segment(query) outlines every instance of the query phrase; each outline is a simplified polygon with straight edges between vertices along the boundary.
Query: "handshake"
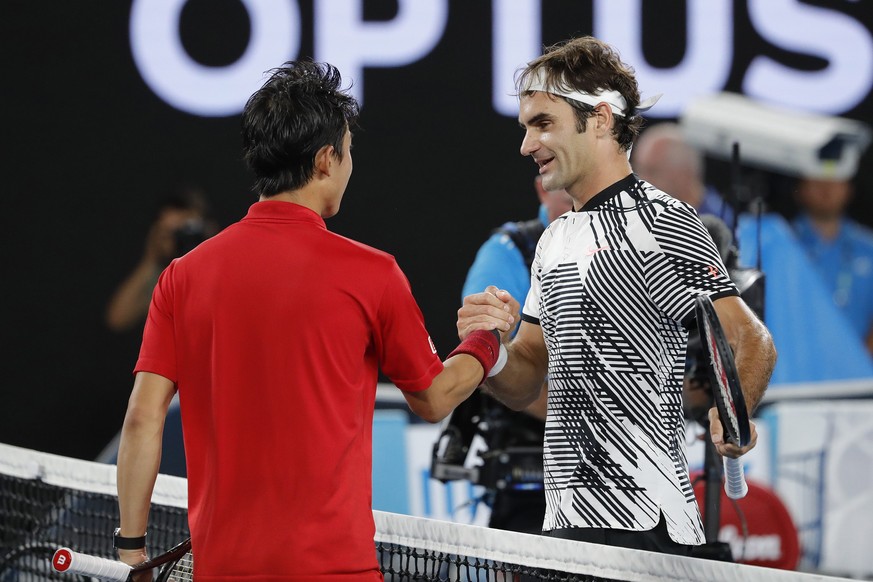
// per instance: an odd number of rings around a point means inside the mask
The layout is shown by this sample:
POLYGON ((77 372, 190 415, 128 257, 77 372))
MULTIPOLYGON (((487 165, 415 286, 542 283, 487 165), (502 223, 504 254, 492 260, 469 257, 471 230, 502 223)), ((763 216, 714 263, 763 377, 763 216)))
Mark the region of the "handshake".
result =
POLYGON ((493 377, 483 388, 489 394, 516 412, 525 409, 539 397, 548 367, 548 354, 540 328, 536 325, 518 325, 520 318, 520 304, 511 294, 494 286, 489 286, 482 292, 466 296, 462 306, 458 311, 457 330, 462 342, 450 356, 460 353, 465 353, 474 357, 482 364, 484 371, 482 383, 493 377), (513 343, 507 347, 511 338, 513 343))
POLYGON ((499 290, 495 286, 490 286, 483 292, 465 297, 463 306, 458 310, 457 328, 461 344, 449 354, 449 358, 459 354, 467 354, 477 359, 484 368, 483 381, 501 372, 506 364, 508 356, 504 343, 509 339, 519 318, 520 305, 508 292, 499 290))

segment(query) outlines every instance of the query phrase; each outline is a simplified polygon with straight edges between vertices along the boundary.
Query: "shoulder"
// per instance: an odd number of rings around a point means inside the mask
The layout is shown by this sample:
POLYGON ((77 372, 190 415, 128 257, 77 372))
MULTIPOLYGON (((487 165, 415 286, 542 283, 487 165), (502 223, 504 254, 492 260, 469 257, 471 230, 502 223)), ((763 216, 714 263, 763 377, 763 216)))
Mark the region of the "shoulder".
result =
POLYGON ((701 221, 697 210, 689 204, 677 199, 647 182, 640 180, 638 184, 638 188, 625 193, 634 201, 634 205, 641 219, 650 225, 651 230, 668 230, 681 231, 694 230, 698 227, 702 228, 701 221))
POLYGON ((366 244, 326 230, 327 237, 334 251, 338 258, 344 257, 350 260, 355 260, 367 262, 377 265, 389 266, 397 263, 395 257, 389 253, 366 244))
POLYGON ((671 211, 671 213, 677 213, 687 215, 697 215, 697 211, 689 204, 676 198, 647 182, 640 180, 639 185, 639 195, 651 202, 658 212, 671 211))
POLYGON ((569 226, 571 221, 568 220, 574 214, 573 210, 568 212, 558 217, 554 220, 545 228, 538 241, 538 247, 547 247, 551 244, 553 240, 560 239, 561 235, 558 233, 567 232, 566 230, 569 226))
POLYGON ((480 249, 497 250, 507 252, 518 252, 518 248, 512 236, 506 232, 495 232, 481 245, 480 249))
POLYGON ((475 271, 485 269, 497 269, 504 268, 508 265, 517 264, 523 266, 524 260, 522 251, 510 235, 505 232, 495 232, 479 247, 473 264, 470 270, 475 271))

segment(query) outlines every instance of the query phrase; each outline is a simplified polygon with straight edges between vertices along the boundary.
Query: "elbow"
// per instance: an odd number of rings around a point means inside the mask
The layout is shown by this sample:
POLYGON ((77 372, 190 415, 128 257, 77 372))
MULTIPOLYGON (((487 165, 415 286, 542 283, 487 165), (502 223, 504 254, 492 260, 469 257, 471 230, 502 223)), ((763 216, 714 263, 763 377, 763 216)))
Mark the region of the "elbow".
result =
POLYGON ((411 411, 417 416, 428 423, 435 424, 440 422, 450 414, 454 408, 449 401, 442 397, 431 389, 415 393, 405 393, 407 403, 411 411))
POLYGON ((116 307, 111 306, 107 310, 104 319, 106 326, 110 331, 117 332, 125 332, 132 328, 136 320, 116 307))
POLYGON ((771 339, 770 346, 771 361, 774 368, 778 358, 778 352, 774 344, 771 339))
POLYGON ((447 415, 443 414, 431 414, 433 415, 421 416, 422 420, 430 424, 437 424, 441 422, 447 415))
POLYGON ((531 404, 537 400, 537 396, 533 396, 535 397, 513 400, 504 400, 503 403, 512 410, 517 412, 521 412, 526 410, 531 404))
POLYGON ((124 323, 115 311, 115 310, 110 307, 105 314, 104 321, 107 328, 111 331, 117 332, 118 331, 124 331, 124 323))
POLYGON ((415 403, 410 403, 410 408, 414 414, 426 422, 433 424, 437 424, 447 417, 452 410, 444 410, 430 403, 423 403, 417 402, 415 403))
POLYGON ((517 393, 509 394, 501 390, 496 389, 486 382, 485 389, 488 394, 512 410, 518 412, 525 410, 540 398, 543 383, 539 383, 535 385, 531 385, 530 389, 522 393, 517 393))
POLYGON ((149 435, 162 432, 165 420, 166 412, 162 410, 158 410, 144 405, 140 403, 130 402, 127 409, 124 420, 122 430, 124 434, 149 435))
POLYGON ((775 366, 778 356, 777 350, 771 334, 767 328, 762 325, 763 341, 762 343, 765 347, 765 351, 769 362, 771 371, 775 366))

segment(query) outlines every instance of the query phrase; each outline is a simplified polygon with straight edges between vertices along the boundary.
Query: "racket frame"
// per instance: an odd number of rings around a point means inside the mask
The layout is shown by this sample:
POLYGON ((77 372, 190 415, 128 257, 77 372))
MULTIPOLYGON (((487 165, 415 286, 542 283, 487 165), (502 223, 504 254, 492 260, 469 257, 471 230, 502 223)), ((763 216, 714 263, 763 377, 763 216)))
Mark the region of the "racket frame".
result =
POLYGON ((732 351, 724 333, 712 302, 708 296, 700 295, 695 299, 695 311, 703 349, 709 361, 709 370, 713 396, 724 430, 725 440, 741 447, 747 446, 751 439, 750 421, 732 351), (726 394, 721 388, 723 379, 727 386, 726 394), (718 362, 715 354, 719 356, 718 362))
MULTIPOLYGON (((695 300, 695 312, 704 352, 710 362, 708 366, 713 395, 722 425, 725 440, 741 447, 747 446, 751 440, 751 427, 747 409, 732 351, 723 330, 711 300, 708 296, 700 295, 695 300), (726 394, 722 389, 722 379, 727 386, 726 394)), ((745 480, 741 459, 727 457, 725 461, 725 491, 728 497, 735 500, 745 497, 748 491, 748 486, 745 480)))

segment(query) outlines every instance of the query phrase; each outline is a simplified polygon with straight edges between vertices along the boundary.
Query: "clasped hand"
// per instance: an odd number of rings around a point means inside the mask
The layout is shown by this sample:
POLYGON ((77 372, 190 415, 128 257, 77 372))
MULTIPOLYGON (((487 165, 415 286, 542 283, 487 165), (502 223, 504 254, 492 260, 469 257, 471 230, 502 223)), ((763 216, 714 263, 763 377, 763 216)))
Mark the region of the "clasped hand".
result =
POLYGON ((472 332, 478 330, 498 330, 501 335, 501 340, 505 343, 519 320, 520 304, 511 294, 494 286, 489 286, 482 292, 466 296, 462 306, 458 311, 457 327, 459 337, 462 341, 472 332))

